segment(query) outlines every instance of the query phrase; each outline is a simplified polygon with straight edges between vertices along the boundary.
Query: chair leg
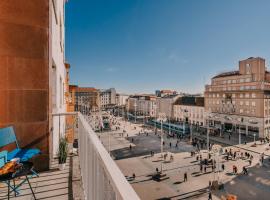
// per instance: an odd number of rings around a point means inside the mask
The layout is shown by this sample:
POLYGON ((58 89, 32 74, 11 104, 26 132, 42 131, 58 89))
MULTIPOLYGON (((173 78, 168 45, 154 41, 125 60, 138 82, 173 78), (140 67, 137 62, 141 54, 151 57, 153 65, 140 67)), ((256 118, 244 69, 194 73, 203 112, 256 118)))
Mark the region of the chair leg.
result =
POLYGON ((35 170, 31 169, 31 172, 38 177, 39 177, 39 175, 35 170))
POLYGON ((10 180, 8 180, 8 200, 10 199, 10 180))
MULTIPOLYGON (((13 179, 13 188, 16 188, 15 187, 15 179, 13 179)), ((14 189, 15 198, 17 195, 17 191, 14 189)))
POLYGON ((26 175, 26 179, 28 183, 34 198, 36 200, 36 198, 33 190, 31 186, 31 184, 27 176, 26 175))

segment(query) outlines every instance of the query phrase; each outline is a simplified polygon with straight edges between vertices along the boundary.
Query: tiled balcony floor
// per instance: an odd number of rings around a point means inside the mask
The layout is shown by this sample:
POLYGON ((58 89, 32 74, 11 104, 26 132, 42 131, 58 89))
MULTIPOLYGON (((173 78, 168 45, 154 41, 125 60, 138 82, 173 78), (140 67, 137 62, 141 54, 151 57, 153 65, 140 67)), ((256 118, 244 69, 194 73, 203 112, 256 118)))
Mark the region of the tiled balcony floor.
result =
MULTIPOLYGON (((72 198, 72 188, 70 180, 70 161, 69 157, 67 161, 66 168, 62 171, 58 170, 58 162, 56 159, 52 164, 52 168, 50 171, 39 173, 40 177, 30 179, 31 185, 33 189, 37 199, 63 200, 73 199, 72 198)), ((27 183, 27 182, 22 185, 20 192, 20 196, 14 197, 14 193, 11 194, 11 198, 9 199, 23 200, 27 200, 34 199, 32 195, 31 191, 27 183)), ((6 184, 0 183, 0 200, 8 199, 7 198, 7 188, 6 184)))

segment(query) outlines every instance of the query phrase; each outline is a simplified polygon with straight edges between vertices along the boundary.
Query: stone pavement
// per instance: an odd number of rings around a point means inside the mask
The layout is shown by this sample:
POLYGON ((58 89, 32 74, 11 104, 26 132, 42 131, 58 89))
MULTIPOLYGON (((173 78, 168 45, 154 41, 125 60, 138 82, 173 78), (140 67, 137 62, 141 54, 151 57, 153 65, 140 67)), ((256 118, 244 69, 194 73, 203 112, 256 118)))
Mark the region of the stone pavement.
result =
MULTIPOLYGON (((254 158, 250 167, 247 159, 238 158, 234 160, 225 161, 224 155, 215 157, 219 164, 219 166, 223 163, 225 166, 225 172, 213 173, 211 167, 207 168, 207 173, 200 172, 199 162, 196 161, 196 157, 191 157, 190 152, 178 152, 171 149, 166 149, 169 153, 169 158, 172 153, 174 159, 171 163, 168 158, 166 161, 162 160, 159 153, 156 153, 153 157, 149 157, 149 153, 141 156, 135 153, 131 158, 116 160, 116 162, 126 177, 131 177, 134 172, 136 176, 135 180, 129 181, 140 197, 147 200, 156 199, 208 199, 208 192, 207 188, 210 181, 217 180, 224 183, 225 189, 221 191, 212 191, 213 199, 220 199, 228 194, 234 194, 238 196, 238 199, 253 199, 257 198, 264 199, 269 199, 270 193, 268 190, 270 182, 269 180, 270 162, 267 160, 270 153, 268 144, 260 144, 257 140, 257 147, 252 147, 253 142, 246 144, 231 146, 225 145, 228 150, 231 148, 233 152, 237 151, 239 156, 241 152, 249 152, 254 158), (156 168, 161 169, 161 164, 164 173, 170 178, 159 182, 153 181, 150 176, 155 172, 156 168), (263 166, 258 165, 261 152, 264 152, 266 160, 263 166), (243 165, 247 167, 249 175, 242 175, 242 169, 243 165), (236 175, 231 172, 234 164, 238 169, 238 174, 236 175), (186 171, 188 175, 188 181, 183 183, 183 178, 186 171)), ((138 130, 141 129, 140 125, 129 124, 130 129, 127 128, 128 139, 124 137, 125 145, 121 144, 121 139, 113 132, 111 136, 115 139, 116 146, 113 151, 126 149, 131 143, 136 149, 136 145, 141 148, 152 146, 146 143, 151 143, 156 146, 159 152, 160 143, 153 143, 152 137, 147 137, 143 134, 138 135, 138 130), (134 136, 134 143, 129 139, 134 136), (135 132, 133 126, 137 126, 135 132), (138 138, 138 144, 136 142, 138 138)), ((206 150, 200 151, 204 159, 208 154, 206 150)), ((101 140, 106 141, 106 135, 101 140)), ((154 136, 154 132, 148 135, 154 136)), ((181 143, 182 146, 187 144, 181 143)))

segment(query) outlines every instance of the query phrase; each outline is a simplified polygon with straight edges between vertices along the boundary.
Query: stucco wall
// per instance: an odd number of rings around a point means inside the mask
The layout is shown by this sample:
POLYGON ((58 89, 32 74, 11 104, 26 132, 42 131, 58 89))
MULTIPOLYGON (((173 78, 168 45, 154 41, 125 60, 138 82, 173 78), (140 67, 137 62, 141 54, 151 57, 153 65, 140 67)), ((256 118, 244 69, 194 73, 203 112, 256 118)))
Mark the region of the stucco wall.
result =
POLYGON ((49 109, 48 105, 49 99, 49 80, 48 71, 49 55, 48 51, 49 25, 49 4, 48 0, 38 0, 34 4, 32 0, 1 0, 0 3, 0 91, 0 126, 3 127, 10 125, 14 126, 18 141, 21 147, 29 148, 34 147, 41 149, 42 155, 35 158, 35 166, 39 169, 47 169, 49 166, 49 126, 48 115, 49 109))

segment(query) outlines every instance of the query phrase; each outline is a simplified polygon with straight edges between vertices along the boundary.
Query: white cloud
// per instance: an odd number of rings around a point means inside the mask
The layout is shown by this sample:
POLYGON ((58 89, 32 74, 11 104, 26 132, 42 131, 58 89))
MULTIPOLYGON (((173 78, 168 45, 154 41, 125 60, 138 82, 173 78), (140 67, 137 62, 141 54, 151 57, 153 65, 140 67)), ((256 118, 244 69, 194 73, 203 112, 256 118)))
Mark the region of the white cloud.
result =
POLYGON ((112 67, 108 67, 107 69, 106 67, 106 72, 113 72, 118 71, 118 68, 112 67))

